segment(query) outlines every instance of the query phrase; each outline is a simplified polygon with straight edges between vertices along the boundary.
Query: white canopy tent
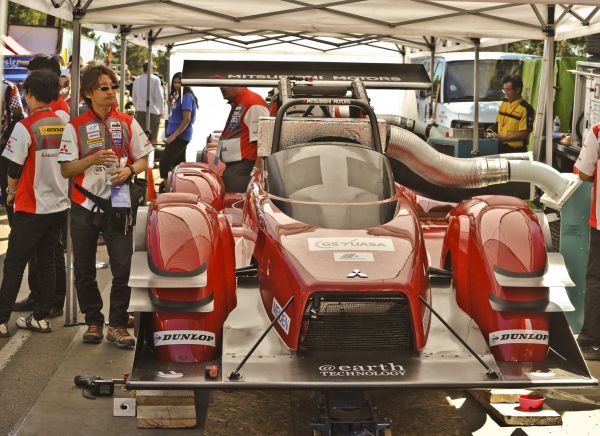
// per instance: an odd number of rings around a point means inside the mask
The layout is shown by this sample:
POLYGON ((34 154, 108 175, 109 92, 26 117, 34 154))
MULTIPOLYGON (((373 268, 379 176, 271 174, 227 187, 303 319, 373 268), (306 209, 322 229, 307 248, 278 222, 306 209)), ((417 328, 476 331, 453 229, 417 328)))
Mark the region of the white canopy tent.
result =
MULTIPOLYGON (((130 39, 147 41, 149 59, 153 46, 163 46, 168 49, 193 42, 208 41, 247 50, 283 44, 290 44, 318 51, 331 51, 362 45, 400 52, 409 47, 438 52, 487 47, 525 39, 545 40, 543 77, 533 144, 539 144, 545 117, 546 131, 546 161, 550 162, 552 149, 552 83, 553 71, 553 42, 600 32, 600 0, 565 0, 557 3, 553 0, 520 1, 408 0, 132 0, 13 0, 17 3, 74 22, 73 57, 76 61, 72 77, 72 89, 77 92, 79 85, 79 38, 81 25, 104 27, 130 39)), ((7 0, 0 0, 0 12, 5 13, 7 0)), ((77 112, 77 98, 72 98, 72 114, 77 112)), ((476 82, 475 94, 476 101, 478 86, 476 82)), ((71 312, 67 306, 67 319, 71 312)), ((124 63, 121 69, 123 79, 124 63)))

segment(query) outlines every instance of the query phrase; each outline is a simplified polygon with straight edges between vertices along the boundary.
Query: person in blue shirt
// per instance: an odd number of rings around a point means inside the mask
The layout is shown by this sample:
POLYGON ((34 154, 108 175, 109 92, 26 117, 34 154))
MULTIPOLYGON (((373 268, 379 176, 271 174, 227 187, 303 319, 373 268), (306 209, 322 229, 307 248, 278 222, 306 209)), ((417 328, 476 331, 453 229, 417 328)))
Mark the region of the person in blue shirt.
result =
POLYGON ((185 160, 186 148, 192 137, 193 131, 193 124, 195 120, 198 103, 197 99, 190 87, 182 87, 181 80, 181 71, 173 75, 171 86, 169 101, 170 114, 168 124, 166 128, 166 146, 160 160, 160 175, 164 182, 168 176, 169 171, 185 160))

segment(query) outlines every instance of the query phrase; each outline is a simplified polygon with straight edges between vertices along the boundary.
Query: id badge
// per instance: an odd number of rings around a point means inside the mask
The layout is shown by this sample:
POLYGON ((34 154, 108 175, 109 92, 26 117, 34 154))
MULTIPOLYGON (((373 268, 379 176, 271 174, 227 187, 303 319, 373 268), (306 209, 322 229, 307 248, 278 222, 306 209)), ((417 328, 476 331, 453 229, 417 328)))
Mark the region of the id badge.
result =
POLYGON ((130 185, 126 183, 115 185, 111 185, 111 205, 114 207, 130 208, 131 204, 129 186, 130 185))

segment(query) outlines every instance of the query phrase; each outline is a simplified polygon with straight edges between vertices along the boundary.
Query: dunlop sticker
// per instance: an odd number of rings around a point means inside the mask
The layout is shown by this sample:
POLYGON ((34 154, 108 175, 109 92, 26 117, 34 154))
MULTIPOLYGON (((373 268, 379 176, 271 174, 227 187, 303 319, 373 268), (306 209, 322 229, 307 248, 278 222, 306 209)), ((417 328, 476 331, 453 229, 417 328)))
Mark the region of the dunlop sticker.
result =
POLYGON ((215 347, 215 334, 212 332, 197 330, 175 330, 171 331, 158 331, 154 333, 154 346, 177 345, 201 345, 215 347))
POLYGON ((64 130, 64 126, 40 126, 39 128, 41 136, 42 135, 62 135, 64 130))
POLYGON ((549 336, 549 332, 544 330, 534 330, 516 329, 514 330, 506 330, 496 331, 489 334, 489 343, 490 347, 499 345, 508 344, 520 343, 535 344, 548 345, 549 336))

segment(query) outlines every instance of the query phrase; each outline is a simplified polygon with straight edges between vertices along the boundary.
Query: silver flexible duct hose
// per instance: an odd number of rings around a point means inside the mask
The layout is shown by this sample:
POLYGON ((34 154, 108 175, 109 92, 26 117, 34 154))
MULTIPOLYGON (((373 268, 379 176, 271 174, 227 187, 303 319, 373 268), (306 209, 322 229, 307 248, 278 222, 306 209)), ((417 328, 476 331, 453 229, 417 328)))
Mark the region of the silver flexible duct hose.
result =
POLYGON ((388 142, 386 150, 386 155, 402 162, 414 172, 429 181, 437 185, 447 187, 475 188, 487 186, 493 184, 506 183, 509 179, 509 166, 507 160, 499 157, 493 158, 484 157, 470 158, 456 158, 440 153, 413 133, 395 126, 388 126, 388 142))
POLYGON ((434 184, 446 187, 475 188, 512 181, 533 183, 541 188, 548 194, 552 196, 558 196, 568 187, 569 181, 563 178, 558 171, 545 164, 522 159, 524 155, 513 155, 510 160, 499 156, 491 156, 471 158, 457 158, 440 153, 413 133, 395 126, 388 126, 388 142, 386 150, 386 155, 403 163, 414 172, 434 184))
POLYGON ((377 118, 385 120, 386 124, 399 127, 415 133, 420 136, 426 138, 438 138, 445 137, 446 132, 450 129, 444 126, 424 123, 425 122, 404 117, 398 115, 386 114, 376 114, 377 118))

